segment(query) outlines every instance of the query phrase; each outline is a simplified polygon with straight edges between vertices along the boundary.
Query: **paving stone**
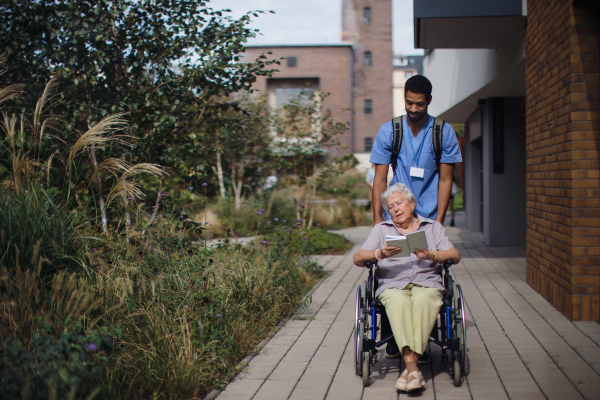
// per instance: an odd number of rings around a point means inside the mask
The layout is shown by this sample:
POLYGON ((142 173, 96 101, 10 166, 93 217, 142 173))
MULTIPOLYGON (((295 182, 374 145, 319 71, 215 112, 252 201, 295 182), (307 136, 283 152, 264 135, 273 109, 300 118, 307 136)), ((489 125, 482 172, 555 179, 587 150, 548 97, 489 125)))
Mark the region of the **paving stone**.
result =
POLYGON ((287 399, 296 385, 296 381, 283 382, 281 381, 265 381, 263 385, 252 399, 255 400, 282 400, 287 399))

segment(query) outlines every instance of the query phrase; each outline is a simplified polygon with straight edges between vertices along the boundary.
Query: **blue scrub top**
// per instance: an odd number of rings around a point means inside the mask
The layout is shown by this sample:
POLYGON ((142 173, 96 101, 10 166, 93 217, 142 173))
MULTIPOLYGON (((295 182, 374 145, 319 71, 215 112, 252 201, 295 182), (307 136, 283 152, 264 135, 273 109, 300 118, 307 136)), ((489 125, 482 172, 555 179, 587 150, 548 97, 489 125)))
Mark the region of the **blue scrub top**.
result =
MULTIPOLYGON (((399 182, 408 186, 416 197, 417 201, 416 213, 426 218, 435 219, 437 215, 437 202, 439 175, 436 171, 435 154, 433 148, 432 137, 434 117, 429 116, 428 121, 416 137, 412 133, 404 117, 403 121, 403 141, 399 155, 396 170, 390 185, 399 182), (413 149, 419 160, 418 167, 424 169, 424 178, 410 177, 410 169, 417 166, 413 153, 413 149), (418 153, 422 142, 424 148, 418 153), (412 149, 409 141, 412 141, 412 149)), ((374 142, 370 158, 370 163, 391 165, 390 161, 392 149, 393 133, 393 125, 391 120, 381 126, 374 142)), ((462 158, 455 132, 447 122, 443 127, 441 163, 455 163, 462 162, 462 158)))

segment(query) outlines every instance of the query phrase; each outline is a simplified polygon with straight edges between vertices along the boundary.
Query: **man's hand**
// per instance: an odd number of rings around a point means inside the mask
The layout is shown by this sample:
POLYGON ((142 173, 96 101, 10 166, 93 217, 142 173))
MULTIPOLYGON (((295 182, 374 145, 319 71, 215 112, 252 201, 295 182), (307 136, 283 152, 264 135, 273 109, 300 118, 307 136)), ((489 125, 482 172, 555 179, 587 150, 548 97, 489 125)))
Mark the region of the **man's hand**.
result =
POLYGON ((383 210, 381 202, 381 196, 387 187, 387 176, 389 168, 389 165, 381 164, 376 164, 375 169, 375 176, 373 182, 373 189, 372 208, 373 212, 372 216, 373 222, 373 226, 383 221, 383 210))
POLYGON ((436 220, 443 225, 448 207, 451 193, 453 178, 454 164, 440 163, 440 172, 438 190, 438 207, 437 216, 436 220))

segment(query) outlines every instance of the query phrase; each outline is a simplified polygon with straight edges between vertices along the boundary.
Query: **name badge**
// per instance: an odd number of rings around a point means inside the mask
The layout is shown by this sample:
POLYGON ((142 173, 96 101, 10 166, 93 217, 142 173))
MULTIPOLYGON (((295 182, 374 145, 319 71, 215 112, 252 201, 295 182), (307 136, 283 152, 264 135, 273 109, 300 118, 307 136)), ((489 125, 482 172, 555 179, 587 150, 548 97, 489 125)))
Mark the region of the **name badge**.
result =
POLYGON ((424 178, 424 171, 426 171, 422 168, 415 167, 411 167, 410 171, 410 175, 411 177, 424 178))

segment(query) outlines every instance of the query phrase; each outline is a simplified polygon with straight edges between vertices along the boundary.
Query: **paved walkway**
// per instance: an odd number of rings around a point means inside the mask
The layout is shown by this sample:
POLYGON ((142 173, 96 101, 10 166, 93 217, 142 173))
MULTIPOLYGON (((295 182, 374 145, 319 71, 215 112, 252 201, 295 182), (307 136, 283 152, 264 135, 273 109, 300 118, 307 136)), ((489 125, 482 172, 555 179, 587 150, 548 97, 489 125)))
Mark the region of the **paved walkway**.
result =
POLYGON ((331 274, 313 289, 311 306, 299 310, 264 346, 216 399, 220 400, 391 399, 414 397, 429 399, 600 399, 600 325, 594 322, 571 323, 527 284, 525 278, 525 252, 523 248, 491 248, 482 243, 481 235, 462 228, 447 228, 447 232, 461 253, 462 263, 452 267, 452 273, 462 286, 467 305, 467 362, 468 374, 461 387, 454 387, 450 375, 450 365, 441 365, 439 346, 429 345, 433 362, 421 369, 426 380, 425 390, 408 395, 395 389, 394 384, 400 373, 399 361, 380 358, 374 369, 369 387, 363 388, 362 379, 354 374, 353 347, 351 343, 356 285, 366 277, 366 270, 352 266, 352 256, 369 233, 370 227, 346 229, 343 234, 358 245, 344 256, 319 256, 318 260, 331 274))

